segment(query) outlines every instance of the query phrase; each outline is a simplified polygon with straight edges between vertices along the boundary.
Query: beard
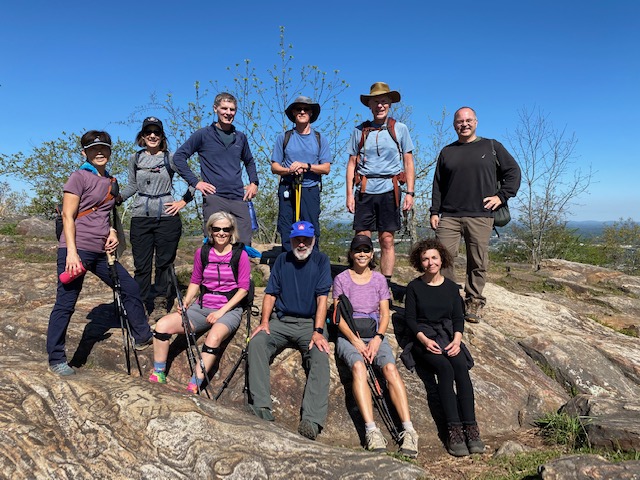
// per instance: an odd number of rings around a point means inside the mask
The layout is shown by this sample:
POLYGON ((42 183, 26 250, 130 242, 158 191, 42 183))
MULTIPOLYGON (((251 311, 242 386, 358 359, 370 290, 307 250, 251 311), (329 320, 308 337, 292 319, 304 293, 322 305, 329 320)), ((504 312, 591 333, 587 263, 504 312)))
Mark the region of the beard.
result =
POLYGON ((305 261, 311 254, 312 253, 315 242, 315 238, 314 238, 311 244, 303 250, 301 250, 297 248, 293 249, 292 251, 297 260, 301 261, 305 261))

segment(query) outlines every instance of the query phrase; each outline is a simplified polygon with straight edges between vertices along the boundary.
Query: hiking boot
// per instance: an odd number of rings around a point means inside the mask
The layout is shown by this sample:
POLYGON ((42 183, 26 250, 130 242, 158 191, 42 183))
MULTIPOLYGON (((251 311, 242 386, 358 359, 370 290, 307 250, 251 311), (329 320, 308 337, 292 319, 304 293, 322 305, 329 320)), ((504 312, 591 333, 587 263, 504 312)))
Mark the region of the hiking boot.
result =
POLYGON ((472 299, 466 299, 465 302, 465 320, 470 323, 479 323, 482 318, 482 312, 484 305, 480 300, 472 299))
POLYGON ((49 366, 50 371, 60 376, 68 376, 73 375, 76 373, 74 369, 67 364, 69 363, 64 362, 56 364, 49 366))
POLYGON ((484 453, 485 445, 481 439, 478 426, 476 424, 472 425, 465 425, 464 430, 466 439, 466 443, 469 451, 471 454, 480 453, 484 453))
POLYGON ((148 381, 149 379, 149 382, 155 383, 166 384, 167 383, 166 378, 166 374, 165 372, 153 371, 150 375, 148 381))
POLYGON ((186 390, 188 393, 195 394, 199 394, 199 390, 197 384, 194 382, 190 382, 186 388, 186 390))
POLYGON ((151 335, 148 340, 138 343, 136 343, 134 348, 138 351, 142 351, 146 349, 153 344, 153 335, 151 335))
POLYGON ((401 442, 400 447, 400 451, 402 454, 411 458, 417 458, 418 452, 418 433, 414 430, 405 430, 400 433, 400 438, 401 442))
POLYGON ((300 423, 298 429, 298 433, 303 436, 311 440, 315 440, 318 434, 319 430, 319 426, 315 423, 307 419, 303 419, 300 423))
POLYGON ((248 405, 250 412, 259 418, 264 420, 273 422, 274 418, 271 409, 267 407, 255 407, 252 405, 248 405))
POLYGON ((365 440, 366 444, 365 448, 370 451, 375 452, 382 452, 386 451, 387 442, 381 432, 380 428, 375 428, 375 429, 365 433, 365 440))
POLYGON ((470 453, 466 444, 466 440, 464 432, 462 425, 448 425, 448 432, 447 451, 452 455, 457 457, 468 456, 470 453))

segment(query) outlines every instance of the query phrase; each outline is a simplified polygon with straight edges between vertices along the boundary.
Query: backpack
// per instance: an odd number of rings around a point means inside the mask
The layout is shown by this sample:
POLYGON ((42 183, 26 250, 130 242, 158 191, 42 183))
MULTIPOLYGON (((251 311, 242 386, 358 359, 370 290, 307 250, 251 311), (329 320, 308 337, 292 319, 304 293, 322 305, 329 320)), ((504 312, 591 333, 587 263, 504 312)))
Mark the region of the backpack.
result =
MULTIPOLYGON (((167 170, 168 173, 170 174, 174 172, 170 165, 169 156, 168 150, 165 150, 164 153, 163 159, 164 165, 167 170)), ((136 171, 142 169, 137 166, 139 165, 138 164, 139 158, 141 154, 142 153, 146 151, 146 149, 143 149, 136 152, 135 157, 135 167, 136 171)))
MULTIPOLYGON (((285 131, 284 135, 283 144, 283 157, 284 159, 284 154, 286 147, 289 142, 292 135, 294 129, 289 130, 285 131)), ((318 157, 319 159, 321 148, 321 135, 319 131, 314 130, 318 145, 318 157)), ((320 180, 320 191, 322 191, 322 177, 320 180)))
MULTIPOLYGON (((236 282, 238 281, 238 276, 240 256, 244 250, 245 245, 241 242, 238 242, 232 245, 232 254, 229 262, 216 262, 217 265, 230 265, 232 271, 236 282)), ((202 304, 204 295, 213 293, 225 296, 228 300, 232 298, 238 290, 237 288, 227 292, 220 292, 210 290, 203 285, 200 285, 200 298, 199 303, 202 308, 202 304)), ((203 271, 203 273, 209 263, 209 254, 213 244, 208 240, 201 249, 201 260, 203 271)), ((248 295, 240 302, 240 306, 244 308, 248 305, 248 295)))
POLYGON ((386 128, 385 125, 378 127, 373 127, 373 123, 369 120, 366 121, 362 124, 363 126, 361 138, 358 145, 358 157, 363 149, 366 139, 371 131, 379 131, 384 129, 388 130, 390 135, 397 147, 402 160, 402 152, 395 131, 396 119, 389 117, 386 123, 386 128))
MULTIPOLYGON (((365 193, 367 180, 366 176, 362 175, 358 172, 358 167, 361 162, 361 158, 363 158, 362 162, 364 163, 364 156, 361 156, 361 152, 363 151, 365 142, 370 132, 374 131, 387 130, 397 147, 401 162, 403 159, 402 150, 397 138, 395 130, 396 120, 388 116, 386 124, 379 127, 374 127, 372 122, 368 120, 363 123, 362 134, 358 145, 358 149, 356 157, 356 167, 353 181, 355 186, 360 186, 360 194, 365 193)), ((406 184, 406 173, 403 171, 392 177, 394 196, 396 208, 400 207, 400 185, 406 184)))
MULTIPOLYGON (((511 217, 509 207, 507 201, 506 201, 493 212, 494 220, 494 230, 498 233, 495 229, 497 227, 504 227, 511 221, 511 217)), ((498 192, 501 187, 502 181, 500 167, 500 163, 498 159, 492 138, 491 141, 492 153, 494 157, 496 165, 496 188, 498 192)))

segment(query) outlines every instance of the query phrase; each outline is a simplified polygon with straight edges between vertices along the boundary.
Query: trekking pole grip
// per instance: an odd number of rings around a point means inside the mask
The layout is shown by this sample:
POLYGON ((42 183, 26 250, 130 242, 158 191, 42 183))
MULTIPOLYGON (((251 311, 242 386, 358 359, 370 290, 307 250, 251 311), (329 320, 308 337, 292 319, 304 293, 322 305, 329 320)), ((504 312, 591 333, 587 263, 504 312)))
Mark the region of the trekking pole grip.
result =
POLYGON ((109 266, 113 266, 114 265, 116 260, 116 256, 115 253, 111 252, 106 252, 107 260, 107 262, 109 266))

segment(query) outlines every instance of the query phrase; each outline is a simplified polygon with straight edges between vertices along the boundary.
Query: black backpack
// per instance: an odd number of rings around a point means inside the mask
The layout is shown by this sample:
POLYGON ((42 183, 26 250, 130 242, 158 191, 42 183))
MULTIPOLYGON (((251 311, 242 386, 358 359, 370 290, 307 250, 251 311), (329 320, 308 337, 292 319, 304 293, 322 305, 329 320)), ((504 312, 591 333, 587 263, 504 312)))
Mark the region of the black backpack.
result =
MULTIPOLYGON (((232 254, 229 262, 216 262, 217 265, 230 265, 236 282, 238 281, 239 261, 245 246, 242 242, 238 242, 232 245, 232 254)), ((203 285, 200 285, 200 298, 199 303, 202 308, 202 304, 204 295, 213 293, 225 296, 228 300, 232 298, 238 290, 237 288, 227 292, 212 291, 203 285)), ((201 250, 201 260, 203 273, 209 263, 209 255, 210 251, 213 246, 211 242, 207 241, 203 246, 201 250)), ((239 303, 244 309, 248 304, 248 295, 239 303)))

